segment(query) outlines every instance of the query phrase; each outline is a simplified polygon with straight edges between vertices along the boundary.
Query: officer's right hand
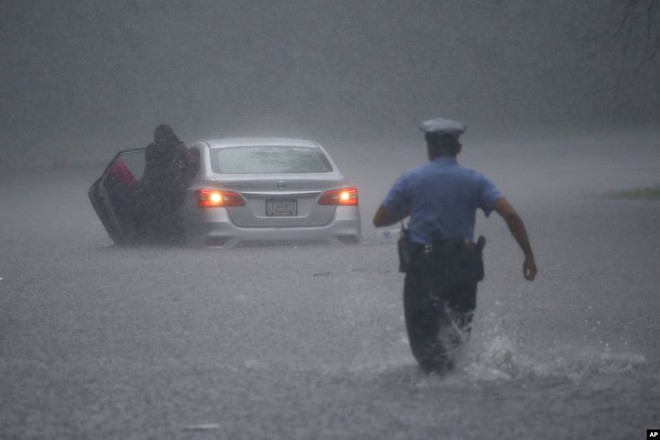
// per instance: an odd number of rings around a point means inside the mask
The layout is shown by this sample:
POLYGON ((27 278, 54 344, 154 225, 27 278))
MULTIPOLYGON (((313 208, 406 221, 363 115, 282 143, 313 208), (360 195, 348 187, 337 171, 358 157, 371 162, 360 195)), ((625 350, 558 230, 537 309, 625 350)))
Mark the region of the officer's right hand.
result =
POLYGON ((537 273, 537 268, 533 257, 528 257, 524 259, 523 268, 523 274, 525 279, 530 281, 534 280, 535 277, 537 273))

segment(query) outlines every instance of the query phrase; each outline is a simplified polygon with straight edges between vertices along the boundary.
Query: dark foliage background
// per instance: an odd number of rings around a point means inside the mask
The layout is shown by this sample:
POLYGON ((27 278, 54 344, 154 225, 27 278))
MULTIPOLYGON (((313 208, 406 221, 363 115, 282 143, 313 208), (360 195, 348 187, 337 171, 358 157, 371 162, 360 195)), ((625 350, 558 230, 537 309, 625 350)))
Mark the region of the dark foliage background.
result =
POLYGON ((483 139, 532 133, 617 130, 627 128, 657 128, 660 117, 660 61, 649 54, 642 24, 635 24, 632 40, 621 33, 609 38, 621 23, 625 3, 569 0, 453 1, 427 0, 394 1, 312 0, 253 1, 95 0, 0 0, 0 142, 6 167, 29 162, 106 160, 116 149, 146 145, 156 124, 168 121, 187 142, 207 137, 263 134, 310 137, 325 143, 336 139, 390 143, 418 139, 417 125, 426 118, 443 116, 466 120, 473 136, 483 139))

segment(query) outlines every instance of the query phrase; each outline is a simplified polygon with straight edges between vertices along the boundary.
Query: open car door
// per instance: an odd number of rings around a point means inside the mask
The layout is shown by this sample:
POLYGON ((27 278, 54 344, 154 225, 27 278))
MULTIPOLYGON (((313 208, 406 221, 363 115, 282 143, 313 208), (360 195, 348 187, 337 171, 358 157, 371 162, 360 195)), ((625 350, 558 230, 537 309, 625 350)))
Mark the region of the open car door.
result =
POLYGON ((121 151, 117 153, 100 177, 92 184, 88 192, 89 197, 94 209, 113 242, 117 244, 129 244, 134 242, 138 236, 138 217, 140 206, 140 180, 144 172, 145 164, 145 148, 121 151))

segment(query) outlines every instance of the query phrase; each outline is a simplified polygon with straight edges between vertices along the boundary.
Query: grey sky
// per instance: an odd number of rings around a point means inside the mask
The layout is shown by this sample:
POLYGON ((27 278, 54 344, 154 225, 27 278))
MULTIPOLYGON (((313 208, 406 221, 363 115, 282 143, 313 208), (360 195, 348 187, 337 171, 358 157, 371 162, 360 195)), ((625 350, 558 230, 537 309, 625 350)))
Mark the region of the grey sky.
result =
POLYGON ((533 131, 597 130, 627 127, 657 128, 660 115, 659 60, 649 60, 635 71, 628 65, 619 77, 620 52, 616 46, 603 51, 589 38, 611 25, 615 16, 608 6, 598 10, 599 2, 492 0, 448 1, 351 1, 343 0, 233 1, 201 0, 193 2, 143 0, 71 1, 0 0, 0 102, 0 141, 9 163, 31 152, 52 160, 63 153, 84 160, 107 156, 116 149, 145 145, 156 123, 169 122, 187 142, 207 137, 243 135, 291 135, 321 139, 404 139, 417 135, 416 126, 427 117, 446 116, 467 121, 471 133, 483 138, 533 131))

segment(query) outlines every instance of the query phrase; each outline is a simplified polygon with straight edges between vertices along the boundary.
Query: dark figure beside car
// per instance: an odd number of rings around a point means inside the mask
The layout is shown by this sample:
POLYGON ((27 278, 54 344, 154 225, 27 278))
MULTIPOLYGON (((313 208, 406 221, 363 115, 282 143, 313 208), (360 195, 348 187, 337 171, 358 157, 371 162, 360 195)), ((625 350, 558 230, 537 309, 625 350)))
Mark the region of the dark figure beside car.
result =
POLYGON ((155 129, 154 142, 147 146, 145 152, 145 166, 144 173, 139 183, 139 193, 140 207, 137 221, 140 241, 164 243, 183 243, 185 239, 185 233, 179 209, 183 203, 186 191, 199 166, 199 159, 188 150, 185 144, 176 135, 169 125, 162 124, 155 129))

